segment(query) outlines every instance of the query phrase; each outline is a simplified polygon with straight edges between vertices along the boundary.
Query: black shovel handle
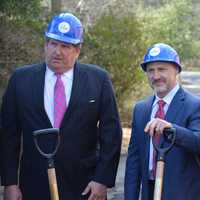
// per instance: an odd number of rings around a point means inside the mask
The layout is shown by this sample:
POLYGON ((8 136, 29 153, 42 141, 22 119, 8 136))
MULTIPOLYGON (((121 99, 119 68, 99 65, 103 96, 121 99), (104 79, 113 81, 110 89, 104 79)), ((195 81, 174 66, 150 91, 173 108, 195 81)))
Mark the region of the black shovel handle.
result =
POLYGON ((34 131, 33 133, 35 145, 40 154, 46 158, 47 158, 48 164, 48 171, 47 169, 48 175, 49 185, 51 197, 51 200, 59 200, 58 188, 57 183, 56 173, 54 163, 53 157, 56 153, 60 144, 60 140, 59 129, 55 128, 51 128, 47 129, 43 129, 34 131), (46 153, 43 151, 42 150, 38 143, 38 137, 41 136, 50 135, 48 134, 52 134, 57 135, 57 142, 54 151, 50 153, 46 153))
POLYGON ((52 159, 53 157, 56 153, 58 149, 60 144, 60 140, 59 129, 55 128, 49 128, 47 129, 43 129, 37 130, 33 132, 34 140, 35 144, 37 149, 41 155, 48 159, 52 159), (48 135, 50 134, 56 134, 57 136, 57 141, 54 151, 50 153, 45 153, 39 145, 38 142, 38 136, 42 136, 41 135, 43 136, 48 135))
POLYGON ((157 160, 156 175, 154 191, 154 195, 153 199, 156 200, 161 200, 162 198, 163 179, 164 173, 165 161, 165 157, 167 153, 171 150, 175 142, 176 134, 176 129, 172 128, 167 128, 163 130, 163 135, 162 135, 164 139, 170 140, 170 144, 166 147, 161 147, 161 145, 157 146, 153 140, 153 143, 154 147, 156 150, 158 155, 157 156, 157 160))
POLYGON ((170 142, 170 144, 166 147, 161 147, 159 144, 159 146, 155 144, 154 140, 152 140, 153 144, 154 147, 158 154, 158 156, 157 160, 161 160, 163 161, 166 154, 171 150, 174 145, 176 137, 176 129, 174 128, 165 128, 163 132, 163 135, 164 139, 168 139, 170 142))

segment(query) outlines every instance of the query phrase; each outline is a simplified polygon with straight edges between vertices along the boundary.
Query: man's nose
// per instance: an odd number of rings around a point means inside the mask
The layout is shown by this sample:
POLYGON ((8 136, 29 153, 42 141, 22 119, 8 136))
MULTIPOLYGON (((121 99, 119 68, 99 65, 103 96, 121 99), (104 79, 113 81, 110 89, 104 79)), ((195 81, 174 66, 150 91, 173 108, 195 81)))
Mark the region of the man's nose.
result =
POLYGON ((56 45, 55 52, 57 55, 60 55, 61 51, 61 49, 59 45, 57 47, 56 45))
POLYGON ((155 79, 159 79, 160 78, 160 74, 158 70, 155 70, 153 74, 153 78, 155 79))

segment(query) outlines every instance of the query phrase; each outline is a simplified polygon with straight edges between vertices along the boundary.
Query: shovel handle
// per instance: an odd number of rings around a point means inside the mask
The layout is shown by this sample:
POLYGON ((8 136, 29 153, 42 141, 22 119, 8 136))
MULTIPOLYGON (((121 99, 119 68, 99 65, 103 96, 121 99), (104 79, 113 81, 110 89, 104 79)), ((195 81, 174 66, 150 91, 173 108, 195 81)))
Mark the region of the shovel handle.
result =
POLYGON ((165 157, 167 153, 171 150, 174 145, 176 136, 176 130, 173 128, 169 128, 171 129, 165 129, 163 133, 166 138, 170 137, 171 141, 170 145, 166 147, 159 147, 153 142, 154 147, 156 150, 158 154, 156 170, 155 186, 154 189, 154 200, 161 200, 162 196, 163 183, 163 179, 165 163, 165 157))
POLYGON ((165 128, 163 132, 164 139, 170 137, 171 141, 170 144, 166 147, 160 147, 160 145, 156 145, 154 139, 152 140, 153 144, 153 145, 155 149, 158 153, 158 156, 161 156, 160 158, 158 157, 158 160, 164 160, 164 156, 171 150, 174 145, 176 136, 176 129, 174 128, 165 128))
POLYGON ((60 144, 60 140, 59 129, 55 128, 50 128, 46 129, 42 129, 34 131, 33 130, 34 142, 37 149, 41 155, 48 159, 53 158, 57 152, 58 149, 60 144), (49 153, 45 153, 39 145, 38 142, 38 137, 41 136, 45 137, 45 135, 50 135, 49 134, 58 136, 57 137, 57 141, 54 151, 49 153))
POLYGON ((156 174, 155 184, 154 193, 154 200, 161 200, 162 191, 163 185, 163 181, 164 169, 165 163, 162 161, 157 161, 156 174))
POLYGON ((55 168, 52 168, 48 169, 48 175, 49 183, 51 198, 51 200, 59 200, 58 190, 56 177, 55 168))

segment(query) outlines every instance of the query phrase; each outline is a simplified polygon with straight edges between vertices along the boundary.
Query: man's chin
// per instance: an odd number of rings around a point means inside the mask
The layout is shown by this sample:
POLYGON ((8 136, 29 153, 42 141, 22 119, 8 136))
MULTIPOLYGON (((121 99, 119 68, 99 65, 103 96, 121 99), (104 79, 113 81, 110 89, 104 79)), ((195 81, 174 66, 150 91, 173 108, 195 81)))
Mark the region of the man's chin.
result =
POLYGON ((162 87, 154 87, 154 93, 158 94, 157 95, 157 96, 162 97, 164 97, 167 93, 167 89, 162 87))
POLYGON ((52 63, 52 65, 58 68, 61 67, 62 63, 60 61, 56 60, 55 59, 52 63))
POLYGON ((54 72, 58 74, 61 74, 65 72, 63 68, 54 68, 54 72))
POLYGON ((63 69, 64 68, 58 65, 54 65, 53 62, 50 66, 48 65, 50 69, 56 73, 62 73, 63 69))

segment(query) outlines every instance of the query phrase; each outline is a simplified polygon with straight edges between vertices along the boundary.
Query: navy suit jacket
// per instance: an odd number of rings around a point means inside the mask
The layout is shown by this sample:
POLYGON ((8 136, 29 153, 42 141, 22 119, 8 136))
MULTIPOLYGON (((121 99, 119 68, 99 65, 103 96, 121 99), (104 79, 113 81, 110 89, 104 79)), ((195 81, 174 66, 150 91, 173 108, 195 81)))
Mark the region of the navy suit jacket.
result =
MULTIPOLYGON (((84 189, 90 180, 98 182, 110 187, 114 186, 118 163, 120 154, 121 140, 121 127, 115 99, 111 82, 106 71, 96 66, 76 63, 74 70, 74 76, 70 101, 60 128, 61 142, 55 158, 55 162, 60 199, 79 200, 84 189)), ((18 183, 18 173, 20 146, 22 140, 22 155, 20 161, 20 176, 19 181, 24 200, 46 200, 50 199, 49 192, 48 179, 46 171, 47 167, 46 160, 38 152, 34 144, 32 133, 36 130, 49 128, 53 128, 44 109, 44 88, 45 72, 46 68, 45 64, 22 67, 18 68, 10 79, 8 86, 3 99, 2 110, 2 124, 3 128, 2 141, 2 151, 3 155, 2 168, 2 181, 3 185, 10 185, 18 183)), ((47 148, 52 145, 50 141, 45 141, 43 148, 47 148)))
MULTIPOLYGON (((166 156, 163 189, 163 195, 162 200, 191 200, 200 199, 200 167, 197 163, 195 158, 200 152, 200 99, 180 88, 169 106, 165 119, 173 124, 173 126, 176 130, 177 134, 174 147, 172 149, 166 156)), ((149 120, 154 99, 154 97, 152 96, 136 104, 133 115, 132 133, 129 146, 126 166, 125 183, 125 200, 138 200, 141 186, 142 186, 141 192, 142 200, 148 200, 148 175, 150 140, 150 136, 144 132, 144 128, 149 120)))

